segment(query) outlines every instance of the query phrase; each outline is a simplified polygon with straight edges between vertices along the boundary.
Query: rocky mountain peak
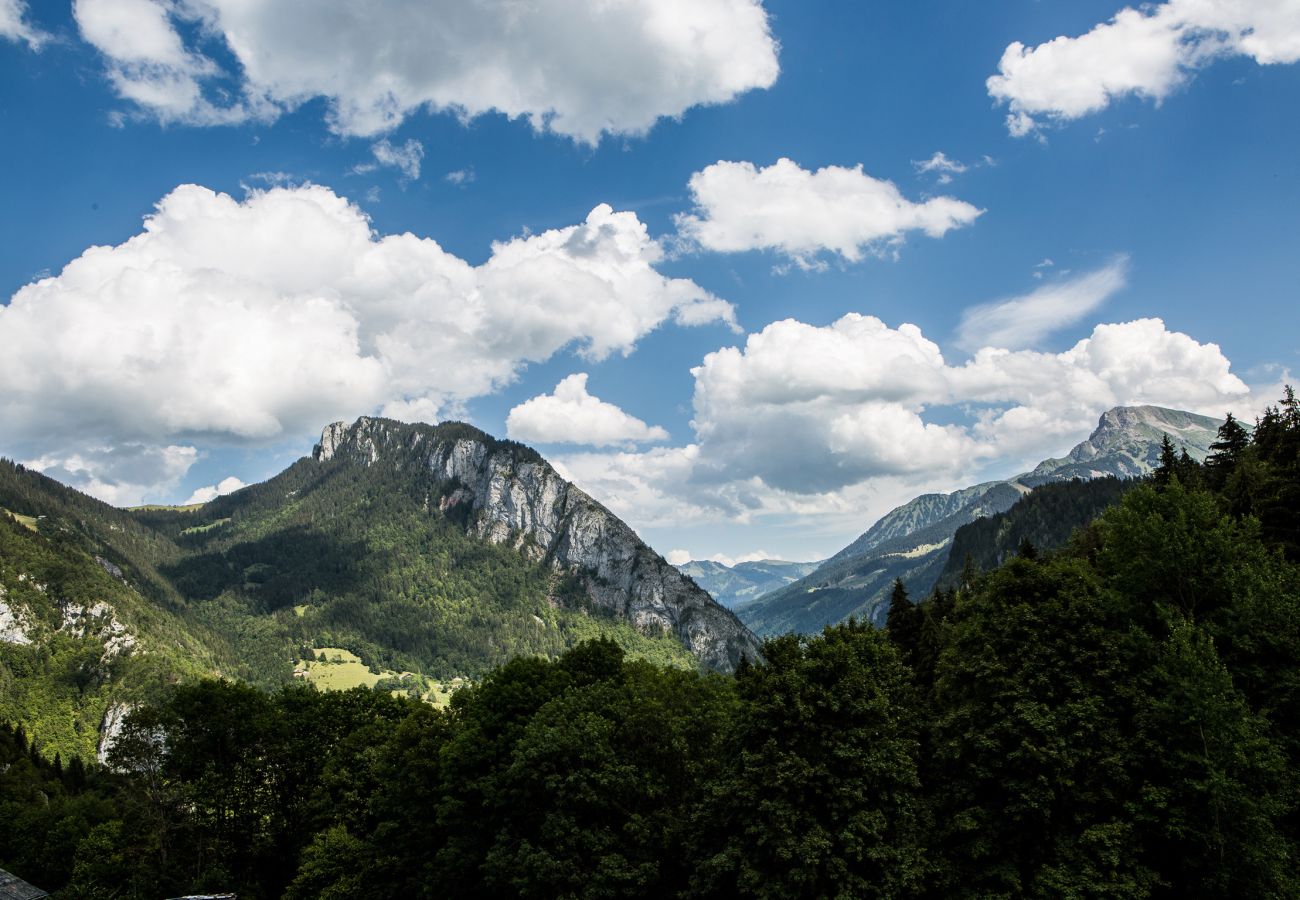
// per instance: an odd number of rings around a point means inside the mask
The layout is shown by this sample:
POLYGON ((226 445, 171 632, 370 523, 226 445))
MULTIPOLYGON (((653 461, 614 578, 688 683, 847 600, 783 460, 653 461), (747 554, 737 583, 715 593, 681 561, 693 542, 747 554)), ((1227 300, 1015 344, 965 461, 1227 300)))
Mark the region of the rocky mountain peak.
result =
POLYGON ((342 421, 329 424, 322 431, 320 441, 313 450, 313 457, 322 463, 345 453, 360 461, 369 464, 377 461, 381 448, 391 443, 394 435, 400 431, 412 431, 421 426, 409 426, 392 420, 363 416, 350 425, 342 421))
POLYGON ((470 534, 492 543, 508 545, 525 557, 563 573, 579 575, 592 603, 626 620, 644 632, 668 631, 711 668, 731 670, 743 656, 758 658, 758 641, 732 614, 640 540, 632 529, 584 492, 560 476, 535 450, 512 441, 500 440, 464 423, 446 422, 436 426, 406 424, 382 418, 361 417, 351 425, 340 422, 326 426, 312 456, 321 463, 339 460, 365 466, 390 465, 415 473, 427 476, 444 487, 431 514, 444 513, 463 523, 470 534))
POLYGON ((1097 427, 1087 439, 1075 446, 1065 458, 1044 460, 1029 476, 1030 482, 1049 476, 1054 480, 1105 475, 1136 477, 1149 473, 1156 465, 1161 442, 1166 434, 1177 448, 1186 450, 1195 459, 1202 459, 1209 453, 1209 445, 1215 440, 1221 420, 1188 412, 1148 405, 1112 408, 1101 415, 1097 427))
POLYGON ((1198 432, 1217 429, 1221 423, 1220 419, 1188 412, 1149 405, 1136 406, 1119 406, 1106 411, 1099 419, 1097 428, 1092 435, 1093 439, 1116 433, 1132 434, 1136 432, 1146 433, 1150 428, 1171 433, 1198 432))

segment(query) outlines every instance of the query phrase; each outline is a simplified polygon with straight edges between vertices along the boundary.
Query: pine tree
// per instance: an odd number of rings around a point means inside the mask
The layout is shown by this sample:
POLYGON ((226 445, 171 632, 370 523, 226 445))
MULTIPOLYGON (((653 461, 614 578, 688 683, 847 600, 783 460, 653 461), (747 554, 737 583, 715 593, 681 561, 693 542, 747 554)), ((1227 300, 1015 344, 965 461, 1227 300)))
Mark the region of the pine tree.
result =
POLYGON ((924 614, 916 605, 911 602, 906 589, 901 579, 896 579, 892 591, 886 622, 886 629, 889 640, 898 650, 903 661, 910 666, 914 665, 923 626, 924 614))
POLYGON ((1250 444, 1249 434, 1229 411, 1224 422, 1218 430, 1217 440, 1210 445, 1210 453, 1205 462, 1205 472, 1210 486, 1217 490, 1222 488, 1240 463, 1242 456, 1250 444))
POLYGON ((1157 485, 1162 487, 1167 486, 1176 474, 1178 460, 1175 449, 1169 435, 1165 433, 1162 438, 1161 448, 1159 456, 1159 462, 1153 473, 1153 480, 1157 485))
POLYGON ((959 586, 963 590, 969 590, 974 583, 977 575, 977 570, 972 555, 968 552, 963 563, 959 586))
POLYGON ((1180 483, 1186 488, 1200 489, 1202 480, 1201 467, 1188 453, 1186 447, 1183 447, 1179 455, 1176 467, 1176 474, 1180 483))

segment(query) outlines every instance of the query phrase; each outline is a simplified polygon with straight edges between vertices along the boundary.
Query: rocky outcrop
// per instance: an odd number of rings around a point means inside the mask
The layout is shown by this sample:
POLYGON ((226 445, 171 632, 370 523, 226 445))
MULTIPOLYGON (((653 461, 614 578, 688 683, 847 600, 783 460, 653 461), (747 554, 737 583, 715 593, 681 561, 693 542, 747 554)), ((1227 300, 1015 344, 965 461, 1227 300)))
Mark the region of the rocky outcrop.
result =
POLYGON ((33 642, 28 632, 29 627, 24 617, 19 610, 11 606, 6 599, 7 595, 4 586, 0 584, 0 642, 22 645, 28 645, 33 642))
POLYGON ((489 542, 511 546, 526 557, 561 572, 580 575, 591 600, 649 634, 661 630, 673 634, 708 667, 729 672, 743 657, 758 658, 758 642, 738 619, 641 541, 632 529, 580 489, 564 479, 537 452, 516 443, 496 440, 469 426, 449 422, 439 426, 408 425, 364 416, 350 426, 338 422, 325 428, 313 455, 320 462, 339 460, 361 465, 392 465, 428 473, 442 490, 435 503, 439 511, 466 523, 467 531, 489 542))
POLYGON ((1066 457, 1046 460, 1019 479, 1033 486, 1050 481, 1104 477, 1134 478, 1148 474, 1157 466, 1162 439, 1168 435, 1176 450, 1186 450, 1193 459, 1204 460, 1223 420, 1196 414, 1154 406, 1114 407, 1101 416, 1097 427, 1088 439, 1075 446, 1066 457))
POLYGON ((102 766, 107 766, 110 754, 120 735, 127 717, 135 708, 134 704, 118 702, 110 704, 105 711, 99 727, 99 735, 96 752, 97 761, 102 766))
POLYGON ((121 656, 129 654, 137 646, 137 638, 128 627, 118 620, 114 609, 107 603, 100 601, 87 606, 71 602, 61 602, 59 605, 63 620, 59 630, 78 638, 92 636, 105 647, 100 663, 105 666, 121 656))

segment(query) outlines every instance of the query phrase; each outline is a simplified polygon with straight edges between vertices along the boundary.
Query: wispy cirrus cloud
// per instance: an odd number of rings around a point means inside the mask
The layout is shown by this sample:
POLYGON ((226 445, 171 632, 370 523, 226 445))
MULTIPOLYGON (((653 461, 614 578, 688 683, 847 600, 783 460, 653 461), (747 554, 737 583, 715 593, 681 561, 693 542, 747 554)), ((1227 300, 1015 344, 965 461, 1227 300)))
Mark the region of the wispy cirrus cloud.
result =
POLYGON ((27 8, 24 0, 0 0, 0 38, 26 44, 30 49, 39 50, 51 37, 29 21, 27 8))
POLYGON ((1065 278, 1045 284, 1026 294, 968 308, 963 314, 957 334, 957 345, 967 351, 989 346, 1011 349, 1034 347, 1046 336, 1081 321, 1101 307, 1107 300, 1126 285, 1130 258, 1122 254, 1100 269, 1071 278, 1065 278))
POLYGON ((372 161, 355 165, 352 170, 354 174, 368 174, 382 167, 397 169, 405 181, 414 181, 419 179, 425 150, 421 141, 412 138, 399 145, 394 144, 385 138, 371 145, 372 161))

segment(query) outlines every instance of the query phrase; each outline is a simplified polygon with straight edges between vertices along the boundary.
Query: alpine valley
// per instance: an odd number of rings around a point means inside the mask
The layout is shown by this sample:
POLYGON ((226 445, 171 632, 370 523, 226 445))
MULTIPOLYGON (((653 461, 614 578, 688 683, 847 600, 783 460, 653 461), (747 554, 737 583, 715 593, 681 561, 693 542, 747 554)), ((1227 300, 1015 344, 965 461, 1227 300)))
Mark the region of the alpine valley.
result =
MULTIPOLYGON (((1206 446, 1211 420, 1153 407, 1112 409, 1088 442, 1016 479, 918 499, 885 517, 835 560, 742 609, 789 595, 797 624, 851 617, 811 635, 786 632, 760 643, 739 620, 529 448, 457 423, 416 427, 373 417, 326 427, 313 453, 268 481, 194 507, 118 510, 9 462, 0 467, 0 851, 6 868, 74 897, 238 896, 311 900, 357 897, 684 897, 1295 896, 1292 786, 1300 747, 1300 522, 1300 404, 1291 390, 1249 430, 1229 417, 1206 446), (854 564, 892 585, 883 629, 866 620, 879 590, 854 564), (1100 822, 1125 839, 1092 847, 1100 822), (913 603, 907 587, 938 586, 913 603), (836 587, 815 583, 843 570, 836 587)), ((749 580, 791 578, 791 565, 741 568, 749 580)))

